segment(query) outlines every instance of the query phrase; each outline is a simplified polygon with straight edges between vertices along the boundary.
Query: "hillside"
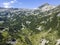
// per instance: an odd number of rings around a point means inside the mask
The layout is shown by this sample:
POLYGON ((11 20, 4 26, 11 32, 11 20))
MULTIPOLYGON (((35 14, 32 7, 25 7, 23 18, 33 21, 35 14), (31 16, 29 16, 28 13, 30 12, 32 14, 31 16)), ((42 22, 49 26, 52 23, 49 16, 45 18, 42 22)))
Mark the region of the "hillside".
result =
POLYGON ((59 45, 60 44, 59 40, 60 42, 60 5, 56 6, 51 5, 47 3, 45 5, 44 3, 41 7, 40 5, 37 9, 27 9, 23 8, 25 9, 21 8, 6 8, 0 7, 0 45, 59 45))

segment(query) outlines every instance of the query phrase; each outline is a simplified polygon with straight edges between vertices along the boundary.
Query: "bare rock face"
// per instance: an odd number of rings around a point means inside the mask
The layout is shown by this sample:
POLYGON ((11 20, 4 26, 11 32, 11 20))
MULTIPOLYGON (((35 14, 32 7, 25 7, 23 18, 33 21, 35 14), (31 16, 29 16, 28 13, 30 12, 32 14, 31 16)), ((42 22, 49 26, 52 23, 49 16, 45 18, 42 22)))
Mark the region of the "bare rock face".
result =
POLYGON ((60 45, 60 39, 58 39, 56 45, 60 45))
POLYGON ((42 39, 41 45, 44 45, 48 44, 49 41, 45 39, 42 39))
POLYGON ((56 7, 47 3, 46 3, 44 4, 43 5, 38 8, 40 8, 42 12, 48 11, 56 7))

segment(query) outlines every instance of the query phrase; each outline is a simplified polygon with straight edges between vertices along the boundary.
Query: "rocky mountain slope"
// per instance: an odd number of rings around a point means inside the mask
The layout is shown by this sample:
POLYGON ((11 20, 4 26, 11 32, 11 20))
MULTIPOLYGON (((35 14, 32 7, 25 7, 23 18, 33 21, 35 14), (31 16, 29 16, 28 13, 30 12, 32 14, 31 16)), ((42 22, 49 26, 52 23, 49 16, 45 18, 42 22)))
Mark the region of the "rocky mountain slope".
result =
POLYGON ((56 6, 53 6, 47 3, 45 5, 44 3, 41 7, 40 5, 37 9, 30 9, 16 8, 4 8, 0 7, 0 45, 56 45, 60 44, 59 40, 60 42, 60 5, 56 6))

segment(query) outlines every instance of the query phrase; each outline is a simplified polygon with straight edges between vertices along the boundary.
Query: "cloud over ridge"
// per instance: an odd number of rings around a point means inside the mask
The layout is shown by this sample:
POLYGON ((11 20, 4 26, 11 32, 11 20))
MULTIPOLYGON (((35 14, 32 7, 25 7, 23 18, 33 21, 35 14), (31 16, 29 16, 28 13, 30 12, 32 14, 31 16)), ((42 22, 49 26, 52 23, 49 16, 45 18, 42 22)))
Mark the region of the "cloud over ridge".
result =
POLYGON ((17 0, 13 0, 9 2, 4 2, 3 5, 3 7, 8 8, 12 7, 12 3, 13 5, 16 1, 17 0))

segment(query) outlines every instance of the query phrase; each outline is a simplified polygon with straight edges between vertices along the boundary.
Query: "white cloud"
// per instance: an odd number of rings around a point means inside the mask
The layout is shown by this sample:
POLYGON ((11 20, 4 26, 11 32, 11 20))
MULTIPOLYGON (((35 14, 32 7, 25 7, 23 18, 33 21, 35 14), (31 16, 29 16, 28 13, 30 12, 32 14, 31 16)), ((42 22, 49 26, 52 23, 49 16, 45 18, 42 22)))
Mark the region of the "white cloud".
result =
POLYGON ((38 8, 34 8, 32 9, 36 9, 38 8))
POLYGON ((15 3, 16 1, 17 0, 14 0, 10 1, 10 3, 15 3))
POLYGON ((8 8, 13 7, 11 5, 15 3, 16 1, 17 0, 13 0, 9 2, 5 2, 3 3, 3 7, 8 8))
POLYGON ((8 2, 4 3, 3 2, 3 6, 6 8, 9 8, 10 7, 10 3, 6 3, 8 2))

